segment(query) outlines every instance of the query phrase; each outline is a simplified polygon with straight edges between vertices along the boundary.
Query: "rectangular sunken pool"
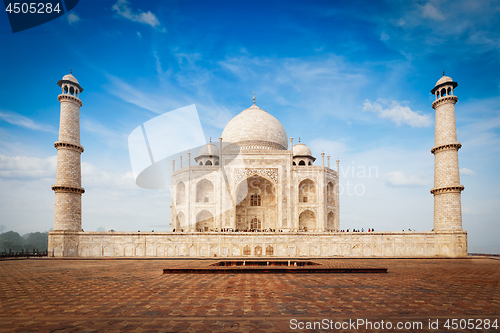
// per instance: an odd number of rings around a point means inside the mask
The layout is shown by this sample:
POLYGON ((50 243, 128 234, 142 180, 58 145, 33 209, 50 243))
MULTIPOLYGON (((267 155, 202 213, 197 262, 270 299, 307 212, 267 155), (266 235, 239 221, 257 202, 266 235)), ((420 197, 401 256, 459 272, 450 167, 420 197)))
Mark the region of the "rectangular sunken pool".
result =
POLYGON ((223 260, 211 264, 203 261, 194 262, 189 265, 183 267, 167 268, 163 270, 163 274, 224 274, 247 273, 255 273, 259 274, 270 273, 362 273, 387 273, 387 268, 362 267, 364 266, 357 267, 341 265, 323 265, 314 261, 304 260, 223 260))
POLYGON ((245 261, 239 260, 241 261, 220 261, 209 266, 243 266, 247 267, 258 266, 291 266, 295 267, 299 266, 308 266, 321 265, 311 261, 301 261, 293 260, 283 261, 285 260, 277 261, 275 260, 271 261, 257 260, 253 261, 249 260, 243 260, 245 261))

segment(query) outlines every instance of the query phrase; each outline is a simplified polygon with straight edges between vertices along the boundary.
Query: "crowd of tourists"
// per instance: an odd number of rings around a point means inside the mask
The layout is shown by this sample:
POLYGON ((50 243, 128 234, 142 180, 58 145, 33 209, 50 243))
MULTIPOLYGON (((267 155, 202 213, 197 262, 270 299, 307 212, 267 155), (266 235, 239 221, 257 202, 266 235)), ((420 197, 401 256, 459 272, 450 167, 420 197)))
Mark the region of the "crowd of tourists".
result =
MULTIPOLYGON (((345 229, 340 230, 340 232, 365 232, 364 228, 361 228, 361 230, 357 229, 351 229, 350 228, 343 230, 345 229)), ((374 228, 368 228, 367 232, 374 232, 374 228)))

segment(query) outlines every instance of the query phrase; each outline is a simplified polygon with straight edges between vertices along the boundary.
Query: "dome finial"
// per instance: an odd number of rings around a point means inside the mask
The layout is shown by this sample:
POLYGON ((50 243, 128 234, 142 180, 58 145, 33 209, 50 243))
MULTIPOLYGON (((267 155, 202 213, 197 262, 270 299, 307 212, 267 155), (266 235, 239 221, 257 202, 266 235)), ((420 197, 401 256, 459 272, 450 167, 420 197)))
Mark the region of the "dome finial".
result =
POLYGON ((211 136, 210 138, 210 144, 211 142, 211 136))
POLYGON ((299 144, 301 141, 300 136, 299 138, 299 144))
POLYGON ((253 103, 255 106, 256 101, 255 92, 253 92, 253 103))
POLYGON ((445 70, 443 70, 443 76, 445 76, 445 70))
POLYGON ((72 68, 70 68, 70 74, 72 74, 72 68))

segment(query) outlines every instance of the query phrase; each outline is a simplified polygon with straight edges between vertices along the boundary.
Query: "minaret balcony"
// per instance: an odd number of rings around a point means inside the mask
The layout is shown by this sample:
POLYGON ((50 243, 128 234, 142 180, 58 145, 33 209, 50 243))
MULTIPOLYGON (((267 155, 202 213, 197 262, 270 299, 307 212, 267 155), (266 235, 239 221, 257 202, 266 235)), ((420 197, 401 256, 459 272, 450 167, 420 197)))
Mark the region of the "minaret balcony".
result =
POLYGON ((76 96, 75 95, 67 94, 61 94, 59 95, 58 96, 58 100, 59 102, 66 101, 70 101, 76 103, 80 108, 83 104, 82 101, 76 96))
POLYGON ((458 150, 459 149, 462 147, 461 143, 457 142, 453 143, 438 146, 434 147, 431 149, 431 153, 435 154, 437 152, 445 150, 454 149, 458 150))
POLYGON ((458 101, 458 97, 454 95, 448 95, 439 98, 432 103, 432 108, 436 109, 435 108, 440 104, 443 104, 449 102, 455 103, 458 101))
POLYGON ((54 143, 54 147, 57 149, 62 148, 66 148, 77 151, 81 153, 85 152, 84 151, 84 149, 82 146, 70 143, 58 141, 54 143))

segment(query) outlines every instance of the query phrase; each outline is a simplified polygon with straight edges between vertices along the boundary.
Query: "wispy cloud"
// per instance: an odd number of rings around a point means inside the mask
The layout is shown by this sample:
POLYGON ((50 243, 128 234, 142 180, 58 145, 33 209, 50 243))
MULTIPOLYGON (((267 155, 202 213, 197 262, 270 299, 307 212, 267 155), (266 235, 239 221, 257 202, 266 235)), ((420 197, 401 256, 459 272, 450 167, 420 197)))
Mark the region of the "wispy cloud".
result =
POLYGON ((456 1, 452 3, 445 1, 431 1, 424 4, 418 1, 410 2, 389 2, 393 10, 384 15, 377 16, 374 20, 379 27, 379 31, 391 36, 391 39, 381 39, 389 47, 397 50, 408 58, 414 58, 427 54, 447 54, 451 52, 460 58, 472 58, 485 51, 496 50, 500 49, 500 40, 498 30, 498 15, 500 11, 499 1, 494 0, 486 0, 482 1, 456 1))
POLYGON ((477 174, 472 170, 467 168, 462 168, 460 169, 460 173, 461 175, 465 175, 469 176, 477 174))
POLYGON ((257 93, 267 95, 267 99, 275 101, 282 106, 302 112, 306 110, 308 114, 313 116, 324 115, 336 116, 341 118, 358 116, 353 113, 346 114, 345 109, 355 109, 358 94, 368 83, 367 70, 348 62, 345 58, 331 54, 319 57, 305 58, 256 57, 246 54, 238 56, 230 57, 218 63, 221 70, 231 77, 236 78, 242 87, 247 87, 248 91, 253 91, 256 87, 260 88, 257 93))
POLYGON ((421 7, 421 16, 425 18, 429 18, 435 20, 440 20, 440 21, 445 19, 444 15, 435 7, 429 2, 422 6, 421 7))
POLYGON ((154 28, 159 27, 160 23, 156 15, 150 11, 146 12, 139 10, 135 12, 131 9, 130 4, 128 0, 118 0, 112 7, 112 9, 117 15, 135 22, 137 22, 148 25, 154 28))
POLYGON ((379 118, 388 119, 398 125, 406 124, 412 127, 428 127, 432 125, 432 121, 429 115, 422 114, 418 111, 413 111, 407 106, 400 105, 398 101, 392 101, 390 102, 384 99, 379 98, 376 103, 366 100, 363 104, 363 111, 375 113, 379 118))
POLYGON ((92 164, 83 161, 81 168, 82 174, 82 182, 86 187, 93 188, 105 188, 117 190, 124 190, 137 189, 132 171, 122 174, 111 173, 102 171, 97 167, 92 164))
POLYGON ((426 176, 426 174, 422 172, 418 174, 413 174, 409 175, 399 171, 393 171, 383 176, 383 178, 387 184, 394 186, 431 186, 432 184, 431 178, 426 176))
POLYGON ((141 90, 112 75, 106 75, 112 84, 112 88, 108 89, 110 93, 127 102, 135 105, 139 107, 153 112, 159 114, 160 114, 189 104, 183 104, 167 98, 159 94, 157 95, 147 92, 141 90))
POLYGON ((15 112, 9 111, 0 110, 0 119, 14 125, 16 125, 34 130, 38 130, 47 132, 56 133, 58 132, 50 125, 45 125, 36 123, 31 119, 15 112))
POLYGON ((68 24, 71 25, 75 24, 80 21, 80 18, 76 13, 72 12, 68 14, 67 17, 68 24))
POLYGON ((13 178, 17 179, 22 178, 31 178, 35 179, 42 178, 51 178, 55 177, 56 171, 57 159, 56 155, 45 158, 40 158, 24 156, 17 156, 13 157, 2 155, 0 155, 0 178, 13 178))
POLYGON ((115 130, 112 130, 99 122, 95 120, 92 120, 88 118, 83 118, 81 122, 82 128, 86 131, 91 132, 97 134, 101 138, 103 142, 112 147, 118 147, 116 146, 127 147, 127 139, 128 133, 124 134, 119 132, 115 130))

